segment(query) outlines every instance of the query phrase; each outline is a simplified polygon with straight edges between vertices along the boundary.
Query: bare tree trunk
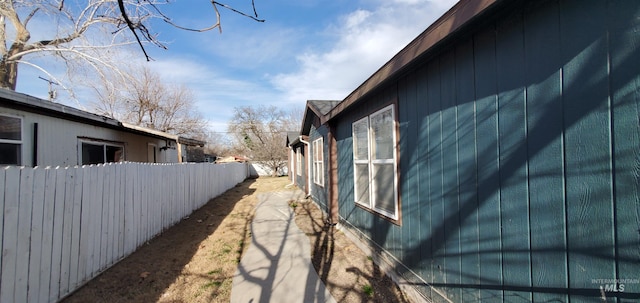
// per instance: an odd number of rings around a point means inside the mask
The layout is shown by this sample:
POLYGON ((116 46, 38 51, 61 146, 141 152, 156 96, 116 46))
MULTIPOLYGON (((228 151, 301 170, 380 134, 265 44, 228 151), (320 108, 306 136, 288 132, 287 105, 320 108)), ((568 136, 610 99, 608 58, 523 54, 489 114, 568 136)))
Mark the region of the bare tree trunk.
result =
POLYGON ((12 90, 16 90, 18 72, 17 67, 17 62, 6 63, 6 61, 2 61, 0 64, 0 88, 3 88, 12 90))

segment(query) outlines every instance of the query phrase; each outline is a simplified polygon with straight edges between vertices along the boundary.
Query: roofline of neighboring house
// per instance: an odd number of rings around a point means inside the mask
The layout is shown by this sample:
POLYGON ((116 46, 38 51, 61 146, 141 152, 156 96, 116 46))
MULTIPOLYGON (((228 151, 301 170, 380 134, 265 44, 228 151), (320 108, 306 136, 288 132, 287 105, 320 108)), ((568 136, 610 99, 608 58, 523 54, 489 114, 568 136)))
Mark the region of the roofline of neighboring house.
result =
MULTIPOLYGON (((150 136, 162 139, 167 139, 175 141, 181 140, 184 142, 201 143, 204 147, 204 142, 198 140, 186 138, 182 138, 178 136, 148 128, 134 125, 108 117, 88 112, 58 103, 53 102, 6 89, 0 89, 0 102, 13 108, 60 118, 72 121, 119 130, 150 136)), ((188 143, 183 143, 189 145, 188 143)))
POLYGON ((181 144, 192 146, 198 146, 203 147, 207 143, 204 141, 180 136, 144 127, 139 126, 132 124, 124 122, 119 122, 124 128, 153 135, 160 138, 169 139, 173 140, 181 144))
POLYGON ((144 127, 139 126, 124 122, 119 122, 124 129, 131 130, 138 132, 139 132, 152 135, 163 139, 169 139, 178 142, 179 138, 179 136, 160 131, 144 127))
POLYGON ((331 120, 345 110, 380 86, 389 79, 400 74, 412 63, 463 26, 500 0, 461 0, 437 20, 380 68, 327 114, 321 117, 321 123, 323 124, 331 120))
POLYGON ((313 121, 312 119, 310 120, 309 110, 318 117, 321 119, 327 114, 321 111, 321 109, 316 106, 316 103, 319 102, 331 104, 332 108, 336 105, 330 103, 337 103, 341 101, 337 100, 307 100, 304 113, 301 127, 300 134, 307 135, 309 134, 310 128, 313 121))
POLYGON ((295 131, 288 131, 287 134, 286 143, 286 147, 289 147, 291 143, 298 139, 299 133, 295 131))
POLYGON ((95 125, 101 125, 116 128, 120 127, 120 123, 118 120, 108 117, 91 113, 58 103, 53 102, 17 92, 6 89, 0 89, 0 101, 7 104, 11 107, 18 109, 25 110, 37 113, 45 113, 50 116, 58 117, 74 121, 87 123, 95 125))
POLYGON ((195 139, 179 136, 178 137, 178 143, 190 146, 194 146, 205 147, 203 146, 207 143, 204 141, 195 139))
POLYGON ((304 139, 304 141, 308 140, 308 136, 304 135, 298 135, 293 141, 289 143, 289 146, 293 147, 294 146, 301 144, 304 139))

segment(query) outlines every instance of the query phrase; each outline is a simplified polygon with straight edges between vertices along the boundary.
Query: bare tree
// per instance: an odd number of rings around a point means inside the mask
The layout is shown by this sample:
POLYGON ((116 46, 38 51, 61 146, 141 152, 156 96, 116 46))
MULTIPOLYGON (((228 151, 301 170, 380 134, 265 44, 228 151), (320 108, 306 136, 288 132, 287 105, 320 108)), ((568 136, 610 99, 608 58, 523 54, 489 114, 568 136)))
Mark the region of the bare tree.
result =
POLYGON ((207 123, 195 108, 195 99, 191 90, 183 85, 173 85, 163 83, 159 76, 146 67, 138 67, 128 72, 128 76, 124 78, 118 77, 107 79, 99 86, 94 88, 98 97, 93 109, 99 113, 122 121, 178 135, 199 139, 205 139, 207 132, 207 123))
POLYGON ((216 133, 210 133, 206 140, 207 144, 204 148, 205 153, 214 155, 220 157, 233 155, 238 154, 234 144, 230 136, 226 136, 226 134, 216 133))
POLYGON ((229 133, 235 138, 237 143, 243 147, 249 157, 254 161, 262 163, 268 166, 272 171, 272 176, 276 176, 278 170, 286 166, 287 162, 287 150, 284 143, 288 129, 291 123, 285 111, 274 106, 266 106, 250 107, 246 106, 244 107, 235 107, 232 119, 229 123, 228 128, 229 133))
POLYGON ((29 65, 40 70, 54 80, 58 80, 34 59, 41 55, 52 56, 72 65, 82 62, 101 75, 103 69, 113 69, 117 68, 104 54, 115 47, 138 43, 146 58, 150 59, 144 48, 144 43, 150 43, 163 48, 167 48, 149 26, 152 19, 159 19, 170 25, 181 29, 200 32, 215 29, 221 29, 219 7, 223 7, 258 21, 264 21, 257 18, 254 5, 254 16, 245 14, 217 1, 209 1, 217 16, 212 25, 201 29, 186 28, 174 23, 169 16, 162 11, 163 5, 171 4, 166 0, 95 0, 77 1, 51 0, 1 0, 0 8, 0 87, 15 90, 17 82, 19 64, 29 65), (55 30, 49 32, 51 36, 44 39, 32 40, 31 22, 38 18, 44 19, 55 30), (104 39, 95 38, 99 36, 104 39))

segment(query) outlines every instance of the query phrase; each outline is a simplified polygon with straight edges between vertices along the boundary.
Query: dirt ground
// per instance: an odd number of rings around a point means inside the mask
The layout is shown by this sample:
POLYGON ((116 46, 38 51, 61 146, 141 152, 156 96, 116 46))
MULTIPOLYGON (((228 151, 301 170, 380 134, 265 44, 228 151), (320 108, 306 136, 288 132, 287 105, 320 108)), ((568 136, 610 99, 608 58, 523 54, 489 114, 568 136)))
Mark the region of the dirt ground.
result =
MULTIPOLYGON (((286 177, 273 178, 262 177, 247 180, 214 199, 182 221, 141 247, 134 253, 100 275, 62 301, 66 303, 77 302, 229 302, 233 277, 239 261, 251 240, 249 229, 259 193, 283 190, 289 182, 286 177)), ((295 210, 297 225, 309 236, 314 266, 334 297, 339 302, 407 302, 393 281, 381 273, 378 267, 341 232, 323 224, 322 213, 308 200, 290 201, 295 210)))

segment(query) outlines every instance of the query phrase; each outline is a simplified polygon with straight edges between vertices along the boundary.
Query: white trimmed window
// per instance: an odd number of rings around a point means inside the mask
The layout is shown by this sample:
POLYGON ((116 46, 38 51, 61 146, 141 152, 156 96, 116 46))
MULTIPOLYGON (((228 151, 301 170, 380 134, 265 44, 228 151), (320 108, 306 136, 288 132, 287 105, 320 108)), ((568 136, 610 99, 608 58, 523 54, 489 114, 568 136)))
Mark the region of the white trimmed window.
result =
POLYGON ((397 174, 395 118, 393 105, 390 105, 368 116, 353 123, 354 182, 354 199, 356 203, 392 219, 397 220, 398 216, 397 174))
POLYGON ((298 176, 302 176, 302 161, 301 148, 299 147, 297 148, 296 149, 296 172, 298 176))
POLYGON ((4 115, 0 115, 0 165, 22 165, 22 135, 23 131, 22 126, 22 118, 18 117, 4 115))
POLYGON ((79 164, 83 165, 107 163, 110 162, 117 162, 124 161, 124 144, 94 140, 79 140, 78 148, 79 150, 79 164))
POLYGON ((324 186, 324 172, 323 149, 323 138, 321 137, 312 142, 313 148, 313 178, 315 183, 321 186, 324 186))

